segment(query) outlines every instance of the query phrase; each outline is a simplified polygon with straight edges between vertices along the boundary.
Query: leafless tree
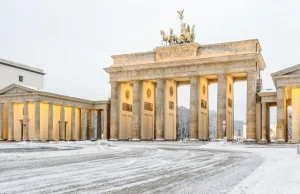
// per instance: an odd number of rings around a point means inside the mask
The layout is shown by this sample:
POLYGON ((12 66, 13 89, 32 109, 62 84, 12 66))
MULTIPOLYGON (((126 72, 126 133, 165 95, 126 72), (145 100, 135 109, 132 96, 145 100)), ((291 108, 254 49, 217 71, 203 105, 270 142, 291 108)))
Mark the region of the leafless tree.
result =
POLYGON ((190 112, 189 109, 183 106, 179 106, 181 107, 178 107, 178 137, 179 139, 183 138, 187 138, 188 137, 189 129, 190 112))

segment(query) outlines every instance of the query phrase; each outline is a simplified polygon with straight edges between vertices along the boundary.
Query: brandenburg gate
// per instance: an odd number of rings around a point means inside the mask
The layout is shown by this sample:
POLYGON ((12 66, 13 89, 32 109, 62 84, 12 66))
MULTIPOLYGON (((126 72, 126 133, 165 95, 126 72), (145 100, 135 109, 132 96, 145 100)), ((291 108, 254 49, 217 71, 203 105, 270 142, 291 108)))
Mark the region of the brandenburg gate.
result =
POLYGON ((175 35, 172 28, 169 35, 161 31, 163 46, 156 47, 153 51, 118 55, 112 56, 113 64, 104 70, 110 74, 111 93, 110 140, 176 140, 177 129, 177 86, 184 84, 190 84, 190 126, 189 139, 194 140, 208 140, 209 136, 208 113, 208 84, 217 82, 217 138, 224 138, 223 125, 226 122, 226 135, 228 140, 233 140, 234 132, 233 126, 234 120, 234 95, 233 84, 238 81, 247 81, 247 109, 246 113, 247 141, 256 141, 258 134, 261 130, 260 110, 260 102, 257 93, 260 89, 260 72, 266 68, 261 52, 261 48, 258 40, 250 40, 204 45, 195 42, 194 26, 191 28, 183 22, 182 10, 179 17, 181 21, 181 30, 179 36, 175 35))

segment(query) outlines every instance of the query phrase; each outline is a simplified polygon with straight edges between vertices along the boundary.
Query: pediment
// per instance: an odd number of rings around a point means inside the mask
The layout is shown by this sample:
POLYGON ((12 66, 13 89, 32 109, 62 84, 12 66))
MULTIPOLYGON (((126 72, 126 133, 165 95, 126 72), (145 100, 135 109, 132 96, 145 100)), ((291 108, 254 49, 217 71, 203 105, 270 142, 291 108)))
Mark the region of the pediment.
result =
POLYGON ((1 90, 0 91, 0 95, 8 95, 21 94, 32 93, 37 92, 37 90, 24 86, 19 85, 15 84, 13 84, 11 85, 6 87, 1 90))
POLYGON ((300 64, 293 66, 282 70, 272 74, 273 78, 274 76, 278 76, 293 75, 299 75, 300 77, 300 64))
POLYGON ((19 88, 13 88, 1 94, 2 95, 18 94, 31 93, 33 92, 30 92, 30 91, 19 88))
POLYGON ((284 74, 285 75, 300 75, 300 69, 294 71, 284 74))

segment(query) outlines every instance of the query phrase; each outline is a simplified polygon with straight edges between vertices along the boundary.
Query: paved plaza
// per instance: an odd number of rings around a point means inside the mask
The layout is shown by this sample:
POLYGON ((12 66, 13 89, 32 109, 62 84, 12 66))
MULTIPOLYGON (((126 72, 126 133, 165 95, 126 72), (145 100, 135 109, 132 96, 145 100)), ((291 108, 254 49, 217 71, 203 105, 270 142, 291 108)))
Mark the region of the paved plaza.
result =
POLYGON ((48 193, 52 192, 61 193, 255 193, 297 193, 296 186, 300 184, 300 157, 296 153, 296 145, 253 145, 216 142, 207 143, 195 142, 130 142, 86 141, 84 142, 50 142, 46 143, 24 142, 10 143, 1 141, 0 156, 0 193, 48 193))

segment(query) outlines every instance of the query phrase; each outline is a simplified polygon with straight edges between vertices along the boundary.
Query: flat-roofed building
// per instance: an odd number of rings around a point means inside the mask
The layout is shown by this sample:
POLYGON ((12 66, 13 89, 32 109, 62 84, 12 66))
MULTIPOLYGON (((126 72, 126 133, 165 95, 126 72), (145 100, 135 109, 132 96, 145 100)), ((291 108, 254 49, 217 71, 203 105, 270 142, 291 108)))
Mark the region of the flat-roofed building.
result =
POLYGON ((29 86, 43 89, 44 87, 44 76, 45 74, 43 70, 41 69, 36 68, 28 66, 18 63, 10 61, 4 59, 0 59, 0 89, 4 88, 5 87, 14 83, 18 83, 20 84, 29 86))

